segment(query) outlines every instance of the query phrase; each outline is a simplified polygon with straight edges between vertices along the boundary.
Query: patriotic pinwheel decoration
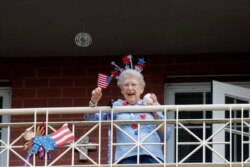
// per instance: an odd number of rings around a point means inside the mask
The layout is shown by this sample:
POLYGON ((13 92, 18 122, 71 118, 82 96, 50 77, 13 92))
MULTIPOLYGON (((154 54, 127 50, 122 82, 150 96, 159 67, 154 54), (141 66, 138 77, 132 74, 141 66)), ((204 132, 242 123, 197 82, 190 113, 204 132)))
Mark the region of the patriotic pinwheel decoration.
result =
POLYGON ((24 150, 28 150, 26 158, 26 163, 25 161, 24 167, 28 166, 29 159, 34 155, 38 156, 39 158, 44 159, 44 158, 47 152, 48 159, 51 159, 51 155, 48 151, 53 150, 59 147, 65 145, 70 142, 74 140, 75 138, 74 134, 72 133, 68 127, 68 124, 65 123, 61 128, 51 134, 48 135, 44 135, 45 131, 45 126, 38 126, 35 133, 28 129, 24 132, 24 140, 28 140, 24 145, 24 150))
POLYGON ((142 72, 144 67, 145 67, 145 63, 144 58, 138 58, 137 66, 136 64, 135 66, 135 70, 140 71, 138 72, 142 72))

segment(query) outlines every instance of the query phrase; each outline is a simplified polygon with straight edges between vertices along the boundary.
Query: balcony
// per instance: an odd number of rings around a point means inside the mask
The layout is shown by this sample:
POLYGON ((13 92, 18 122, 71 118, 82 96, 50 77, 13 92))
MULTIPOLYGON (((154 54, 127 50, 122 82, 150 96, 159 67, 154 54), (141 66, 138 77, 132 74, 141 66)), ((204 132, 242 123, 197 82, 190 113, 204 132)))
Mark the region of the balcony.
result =
MULTIPOLYGON (((148 151, 146 145, 161 145, 164 153, 164 158, 163 162, 158 160, 158 164, 142 164, 138 163, 130 166, 161 166, 174 167, 174 166, 185 167, 250 167, 250 104, 222 104, 220 105, 172 105, 150 106, 144 107, 140 106, 136 107, 115 107, 111 108, 106 106, 95 107, 45 108, 0 109, 0 115, 5 115, 17 118, 8 123, 0 123, 2 137, 0 140, 0 162, 1 166, 34 166, 69 166, 93 167, 98 166, 102 167, 115 166, 124 166, 119 161, 114 159, 114 149, 119 145, 124 145, 133 147, 134 149, 148 151), (23 151, 23 146, 26 141, 23 138, 25 129, 36 130, 38 126, 44 124, 45 130, 45 135, 49 135, 65 124, 66 123, 76 138, 72 141, 46 153, 42 159, 34 155, 27 159, 27 151, 23 151), (129 143, 116 143, 115 135, 122 125, 130 125, 135 123, 138 128, 138 134, 140 134, 140 125, 155 124, 156 128, 151 134, 162 128, 167 132, 167 126, 172 132, 169 141, 166 133, 161 143, 146 143, 145 140, 136 140, 129 143), (143 112, 162 111, 166 118, 162 120, 122 120, 124 121, 112 120, 84 121, 82 117, 86 114, 97 113, 110 113, 112 119, 115 112, 143 112), (181 117, 181 114, 186 112, 209 113, 213 114, 215 112, 223 113, 224 118, 209 118, 205 117, 200 119, 186 118, 181 117), (174 118, 168 117, 171 112, 174 118), (73 120, 74 116, 79 119, 73 120), (107 152, 110 147, 110 153, 107 152)), ((147 152, 154 158, 154 154, 147 152)))

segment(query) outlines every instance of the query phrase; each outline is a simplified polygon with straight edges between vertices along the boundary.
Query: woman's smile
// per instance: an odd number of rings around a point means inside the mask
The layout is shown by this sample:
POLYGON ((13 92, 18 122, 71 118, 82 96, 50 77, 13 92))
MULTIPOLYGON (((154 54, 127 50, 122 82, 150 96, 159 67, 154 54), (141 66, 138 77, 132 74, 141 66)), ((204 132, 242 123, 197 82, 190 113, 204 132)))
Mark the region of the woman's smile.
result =
POLYGON ((140 97, 143 92, 144 89, 143 86, 140 85, 137 78, 133 76, 126 76, 124 80, 124 82, 121 89, 121 92, 126 100, 130 104, 134 104, 141 100, 141 98, 140 97))

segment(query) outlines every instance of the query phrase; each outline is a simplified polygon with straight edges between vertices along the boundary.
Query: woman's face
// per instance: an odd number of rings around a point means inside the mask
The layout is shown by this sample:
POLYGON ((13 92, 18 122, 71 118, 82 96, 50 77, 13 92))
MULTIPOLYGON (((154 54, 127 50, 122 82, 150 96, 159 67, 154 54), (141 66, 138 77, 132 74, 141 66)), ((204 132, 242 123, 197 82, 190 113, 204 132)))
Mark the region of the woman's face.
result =
POLYGON ((141 84, 140 86, 138 79, 134 76, 133 76, 127 75, 129 76, 125 76, 124 81, 121 87, 121 92, 126 100, 129 104, 133 104, 137 103, 140 99, 140 97, 144 90, 144 88, 141 84))

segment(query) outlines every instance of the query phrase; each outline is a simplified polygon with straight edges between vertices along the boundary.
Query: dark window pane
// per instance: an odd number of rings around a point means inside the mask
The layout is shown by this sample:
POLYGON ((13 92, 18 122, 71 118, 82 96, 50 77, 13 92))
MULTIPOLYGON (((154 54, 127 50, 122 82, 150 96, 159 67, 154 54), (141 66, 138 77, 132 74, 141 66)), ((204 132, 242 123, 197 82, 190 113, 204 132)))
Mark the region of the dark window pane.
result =
MULTIPOLYGON (((176 93, 175 96, 176 105, 195 104, 203 104, 203 93, 201 92, 194 93, 192 92, 190 93, 176 93)), ((180 112, 179 114, 179 118, 182 119, 198 119, 203 118, 203 112, 180 112)))
POLYGON ((203 94, 204 93, 200 92, 195 93, 197 92, 192 93, 194 92, 190 93, 176 93, 175 96, 175 103, 176 105, 187 104, 203 104, 203 94))
POLYGON ((243 100, 237 99, 236 98, 236 103, 239 104, 247 104, 248 102, 243 100))
MULTIPOLYGON (((211 104, 212 101, 210 92, 205 93, 205 98, 207 99, 204 99, 204 93, 202 92, 184 92, 182 93, 176 93, 175 96, 175 104, 178 105, 200 104, 205 104, 203 103, 211 104)), ((190 111, 188 112, 179 112, 179 119, 202 119, 206 117, 207 118, 212 118, 212 112, 206 112, 206 113, 205 117, 204 114, 205 112, 201 111, 199 112, 195 111, 195 112, 190 111)), ((181 127, 179 127, 179 142, 198 142, 196 138, 189 134, 186 130, 181 127)), ((186 127, 201 139, 203 138, 203 131, 202 124, 194 124, 188 123, 190 124, 185 124, 186 127)), ((178 147, 179 153, 179 160, 183 159, 186 156, 194 149, 198 146, 196 145, 187 145, 185 146, 181 145, 178 147)), ((185 162, 202 162, 203 157, 202 156, 202 149, 199 149, 199 150, 186 160, 185 162)), ((205 158, 207 162, 211 162, 212 160, 212 153, 209 149, 205 149, 206 153, 207 153, 205 158)), ((210 136, 212 130, 211 125, 206 125, 206 137, 210 136)))
POLYGON ((225 99, 225 104, 234 104, 235 103, 233 98, 229 97, 226 96, 225 99))
POLYGON ((226 96, 225 99, 225 103, 228 104, 246 104, 249 102, 247 101, 246 101, 239 99, 234 98, 226 96))
MULTIPOLYGON (((206 100, 205 98, 206 104, 212 104, 212 93, 210 92, 206 92, 206 100)), ((206 113, 206 117, 207 119, 211 119, 212 117, 212 111, 207 111, 206 113)))
POLYGON ((206 104, 212 104, 212 93, 210 92, 206 92, 206 104))

